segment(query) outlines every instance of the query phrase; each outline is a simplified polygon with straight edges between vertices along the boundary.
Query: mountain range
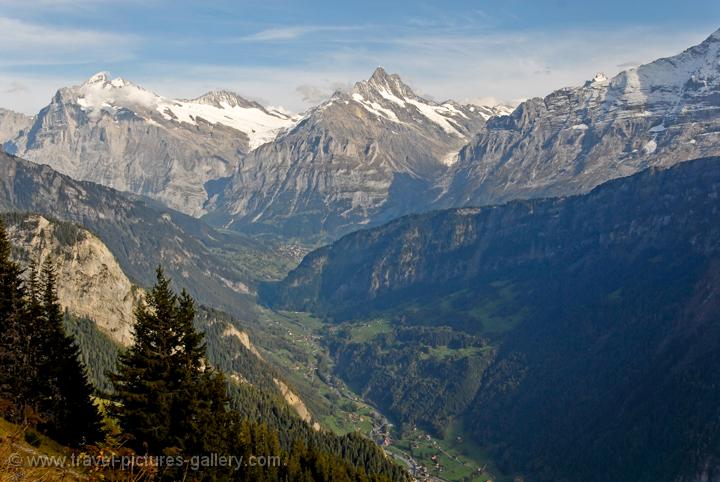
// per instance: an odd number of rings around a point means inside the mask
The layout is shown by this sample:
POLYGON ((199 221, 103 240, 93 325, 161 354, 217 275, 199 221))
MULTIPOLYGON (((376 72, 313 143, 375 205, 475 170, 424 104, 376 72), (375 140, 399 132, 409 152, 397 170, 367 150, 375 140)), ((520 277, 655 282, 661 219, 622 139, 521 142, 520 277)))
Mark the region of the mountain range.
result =
POLYGON ((401 215, 440 208, 491 204, 512 199, 585 193, 598 184, 654 166, 670 166, 682 160, 718 154, 718 133, 720 31, 680 54, 626 70, 611 78, 598 74, 581 86, 560 89, 543 98, 528 99, 516 108, 464 105, 451 101, 440 103, 420 97, 398 77, 378 68, 368 80, 356 83, 350 90, 337 92, 328 100, 299 116, 268 108, 227 91, 214 91, 190 101, 167 99, 123 79, 99 73, 81 85, 60 89, 46 108, 32 118, 4 111, 1 115, 6 151, 46 164, 63 173, 155 199, 176 210, 204 219, 217 227, 312 241, 331 239, 360 228, 381 224, 401 215))
POLYGON ((369 223, 375 224, 412 211, 426 204, 425 193, 444 173, 453 156, 485 122, 490 116, 507 111, 502 109, 459 104, 449 101, 441 104, 419 97, 398 77, 378 68, 369 80, 356 83, 349 92, 338 92, 328 101, 313 109, 293 128, 274 141, 258 148, 242 160, 208 218, 213 223, 237 229, 304 237, 326 233, 331 236, 350 231, 369 223))
POLYGON ((167 99, 124 79, 98 73, 79 86, 60 88, 47 106, 32 118, 7 111, 0 113, 3 127, 0 138, 7 152, 47 165, 77 180, 90 181, 157 200, 171 208, 196 217, 204 216, 214 225, 249 232, 277 234, 312 239, 325 232, 330 236, 410 212, 423 200, 423 193, 443 175, 456 153, 491 116, 510 112, 506 106, 461 105, 452 101, 440 103, 417 96, 401 79, 378 68, 368 81, 359 82, 348 92, 337 92, 328 101, 301 115, 292 115, 281 109, 264 107, 228 91, 213 91, 193 100, 167 99))
POLYGON ((632 174, 651 166, 669 166, 685 160, 718 154, 720 143, 720 70, 720 29, 701 43, 679 54, 624 71, 609 79, 600 74, 580 87, 560 89, 543 98, 531 99, 523 103, 509 116, 493 118, 459 153, 458 160, 443 181, 442 192, 438 205, 444 207, 491 204, 512 199, 564 195, 586 192, 602 182, 632 174))

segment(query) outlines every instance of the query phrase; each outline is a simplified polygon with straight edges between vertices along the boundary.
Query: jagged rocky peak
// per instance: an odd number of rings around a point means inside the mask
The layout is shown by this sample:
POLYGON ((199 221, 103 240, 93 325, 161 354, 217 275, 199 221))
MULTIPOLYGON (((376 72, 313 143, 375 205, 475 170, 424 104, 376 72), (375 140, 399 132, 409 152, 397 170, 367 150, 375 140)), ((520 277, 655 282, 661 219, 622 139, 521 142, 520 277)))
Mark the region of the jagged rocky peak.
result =
POLYGON ((382 67, 378 67, 368 80, 357 82, 349 93, 337 92, 325 106, 347 104, 359 105, 366 111, 370 118, 374 118, 382 122, 390 122, 416 128, 441 130, 442 135, 448 135, 460 139, 465 139, 475 132, 487 118, 485 111, 478 109, 471 109, 451 101, 440 103, 419 96, 396 74, 389 74, 382 67))
POLYGON ((450 101, 441 104, 419 96, 397 76, 378 67, 368 79, 358 82, 348 91, 338 91, 326 102, 311 111, 296 127, 250 153, 240 164, 209 216, 217 224, 227 227, 313 238, 330 237, 419 210, 433 197, 423 191, 435 182, 455 159, 458 151, 484 124, 488 114, 477 106, 466 106, 450 101))
MULTIPOLYGON (((438 106, 441 105, 431 100, 420 97, 404 82, 398 74, 390 74, 382 67, 377 67, 369 79, 355 83, 352 90, 352 94, 357 94, 377 100, 382 103, 389 102, 395 104, 400 107, 411 107, 408 101, 418 101, 424 104, 438 106)), ((443 104, 456 105, 451 100, 443 104)))
POLYGON ((417 97, 410 87, 404 83, 398 74, 388 74, 383 67, 378 67, 367 81, 357 83, 355 87, 358 90, 366 90, 371 89, 383 95, 383 97, 388 98, 387 93, 400 99, 417 97))
POLYGON ((383 67, 378 67, 368 80, 356 83, 348 96, 355 102, 361 104, 371 113, 395 122, 406 123, 427 123, 439 126, 445 133, 463 139, 475 133, 482 122, 494 116, 507 114, 512 110, 506 105, 466 105, 450 100, 439 102, 418 95, 396 74, 389 74, 383 67))

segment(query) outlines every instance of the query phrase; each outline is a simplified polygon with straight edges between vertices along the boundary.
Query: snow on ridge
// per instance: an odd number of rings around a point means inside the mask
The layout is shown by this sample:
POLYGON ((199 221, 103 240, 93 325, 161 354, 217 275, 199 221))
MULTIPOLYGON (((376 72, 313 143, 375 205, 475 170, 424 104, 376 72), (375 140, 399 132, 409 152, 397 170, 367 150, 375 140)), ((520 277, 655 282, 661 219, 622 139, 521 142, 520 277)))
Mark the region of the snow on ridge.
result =
MULTIPOLYGON (((77 104, 92 117, 98 116, 104 111, 113 113, 121 108, 133 110, 137 114, 147 120, 151 119, 154 112, 159 113, 167 121, 197 125, 198 120, 202 119, 211 124, 220 124, 243 132, 249 137, 249 148, 253 149, 274 139, 279 132, 289 128, 297 122, 298 118, 281 108, 266 109, 258 104, 248 102, 242 105, 238 102, 231 102, 230 97, 222 98, 215 104, 199 100, 206 96, 191 100, 176 100, 163 97, 121 78, 110 79, 108 72, 98 72, 80 86, 74 88, 77 104)), ((221 93, 225 95, 231 95, 226 91, 221 93)))
POLYGON ((398 97, 391 92, 382 87, 377 87, 376 90, 381 97, 402 107, 405 107, 407 99, 403 99, 398 97))
POLYGON ((451 151, 441 158, 440 161, 443 164, 447 166, 451 166, 457 163, 459 156, 459 152, 457 151, 451 151))
POLYGON ((78 104, 92 115, 97 115, 103 110, 113 110, 120 107, 151 107, 157 102, 158 96, 151 92, 120 78, 110 81, 107 72, 100 72, 93 76, 76 90, 78 104))
POLYGON ((452 115, 452 111, 446 107, 442 106, 437 106, 425 103, 415 100, 408 99, 408 103, 416 107, 420 113, 430 120, 439 125, 443 130, 449 134, 458 136, 459 137, 464 137, 462 133, 459 132, 446 116, 448 115, 452 115))
POLYGON ((614 99, 631 104, 642 104, 650 101, 671 102, 677 102, 685 89, 689 82, 697 84, 698 91, 705 91, 717 87, 720 83, 720 76, 717 69, 720 64, 720 42, 716 42, 715 32, 703 42, 671 57, 659 59, 619 73, 609 83, 614 99))
POLYGON ((198 118, 212 124, 221 124, 246 133, 249 138, 250 149, 254 149, 259 146, 274 139, 278 132, 291 126, 295 122, 293 117, 273 115, 263 109, 252 107, 248 108, 239 106, 232 106, 226 102, 222 102, 220 108, 213 105, 192 102, 167 100, 158 104, 157 111, 161 113, 165 119, 180 122, 197 125, 198 118))
POLYGON ((406 110, 415 108, 421 115, 440 127, 448 134, 460 137, 466 137, 458 128, 452 118, 463 117, 467 119, 467 115, 450 102, 439 105, 431 101, 427 101, 415 95, 395 76, 388 76, 382 69, 378 69, 369 80, 357 83, 351 96, 354 101, 360 104, 371 113, 398 123, 403 123, 398 116, 398 109, 406 110), (377 100, 368 99, 368 96, 377 100))
POLYGON ((380 117, 386 118, 392 121, 400 123, 400 121, 397 116, 393 111, 382 106, 379 103, 367 100, 359 93, 353 93, 352 97, 354 101, 362 105, 365 109, 374 114, 380 117))

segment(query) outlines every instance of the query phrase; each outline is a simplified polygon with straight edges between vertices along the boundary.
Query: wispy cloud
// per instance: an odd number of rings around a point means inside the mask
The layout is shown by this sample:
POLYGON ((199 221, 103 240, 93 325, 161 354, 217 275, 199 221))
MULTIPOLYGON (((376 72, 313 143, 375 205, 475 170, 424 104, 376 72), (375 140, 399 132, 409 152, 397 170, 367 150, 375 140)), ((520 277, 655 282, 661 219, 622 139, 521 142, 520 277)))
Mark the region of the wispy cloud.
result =
POLYGON ((50 65, 117 61, 132 58, 134 50, 140 40, 137 36, 119 34, 83 29, 64 29, 7 17, 0 17, 0 29, 3 33, 3 39, 0 43, 0 64, 5 66, 24 65, 50 65))
POLYGON ((352 87, 352 83, 335 81, 336 82, 325 82, 322 84, 308 85, 310 84, 303 84, 296 87, 295 91, 300 95, 303 102, 313 105, 321 103, 329 98, 333 93, 340 91, 348 91, 352 87))
POLYGON ((28 91, 29 87, 27 85, 17 81, 13 81, 3 88, 2 93, 7 94, 14 94, 28 91))
POLYGON ((329 26, 307 25, 301 26, 291 26, 267 28, 246 36, 230 38, 225 40, 227 43, 242 42, 274 42, 295 40, 313 34, 333 32, 346 32, 362 30, 367 27, 357 26, 329 26))
POLYGON ((36 114, 43 106, 48 104, 52 95, 59 87, 76 83, 76 79, 60 76, 42 76, 38 77, 16 74, 10 74, 0 73, 0 107, 8 108, 20 112, 31 115, 36 114))

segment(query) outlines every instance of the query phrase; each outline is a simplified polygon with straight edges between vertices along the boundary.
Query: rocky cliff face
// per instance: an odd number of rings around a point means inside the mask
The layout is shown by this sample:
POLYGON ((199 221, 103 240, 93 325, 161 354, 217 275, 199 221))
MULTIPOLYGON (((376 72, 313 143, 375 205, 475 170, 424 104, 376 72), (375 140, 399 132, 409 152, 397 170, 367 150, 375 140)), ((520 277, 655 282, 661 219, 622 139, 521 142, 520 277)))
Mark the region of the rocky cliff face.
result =
POLYGON ((516 201, 506 205, 478 208, 464 208, 404 217, 378 228, 353 233, 330 245, 312 252, 282 282, 267 285, 263 293, 271 304, 289 309, 323 311, 333 314, 362 311, 421 293, 427 294, 465 286, 477 278, 490 278, 495 272, 515 270, 544 260, 549 263, 573 263, 591 249, 615 249, 622 245, 638 250, 638 243, 645 242, 648 248, 656 239, 668 243, 697 234, 694 244, 701 251, 713 252, 717 248, 708 240, 719 233, 713 223, 720 186, 720 163, 717 158, 708 158, 667 170, 652 169, 631 177, 610 182, 584 196, 546 200, 516 201), (684 219, 680 214, 671 228, 667 226, 669 213, 685 212, 679 206, 686 206, 688 214, 684 219))
POLYGON ((0 108, 0 145, 15 138, 19 135, 21 135, 33 124, 33 118, 23 114, 0 108))
POLYGON ((408 212, 413 212, 427 203, 426 189, 440 178, 458 150, 497 110, 475 106, 463 106, 450 101, 441 104, 419 97, 396 76, 378 68, 369 80, 355 84, 350 92, 338 92, 328 101, 313 110, 294 127, 274 141, 258 148, 241 161, 217 204, 217 209, 208 217, 212 222, 235 228, 260 232, 271 232, 303 236, 340 234, 364 225, 377 223, 408 212))
POLYGON ((536 98, 523 103, 509 116, 492 119, 458 155, 458 161, 443 180, 443 194, 438 206, 483 205, 511 199, 573 194, 587 191, 607 180, 629 175, 651 166, 670 166, 682 160, 720 154, 720 30, 701 43, 673 57, 665 58, 625 71, 610 79, 600 74, 581 87, 561 89, 542 99, 536 98))
POLYGON ((14 256, 25 268, 32 262, 39 267, 49 258, 57 271, 58 279, 58 295, 62 306, 75 316, 93 320, 101 331, 120 345, 126 346, 132 341, 133 309, 143 294, 129 280, 106 245, 98 238, 88 231, 71 224, 53 221, 39 215, 6 215, 8 236, 15 249, 14 256))
POLYGON ((121 78, 112 79, 105 73, 99 73, 81 85, 60 89, 45 108, 35 118, 32 126, 7 143, 6 150, 25 158, 51 167, 78 180, 88 180, 117 189, 151 197, 179 211, 196 216, 204 213, 204 205, 216 189, 211 182, 230 175, 239 160, 251 149, 272 139, 280 131, 294 124, 294 119, 286 113, 266 108, 227 91, 212 92, 193 100, 175 100, 160 96, 121 78))

